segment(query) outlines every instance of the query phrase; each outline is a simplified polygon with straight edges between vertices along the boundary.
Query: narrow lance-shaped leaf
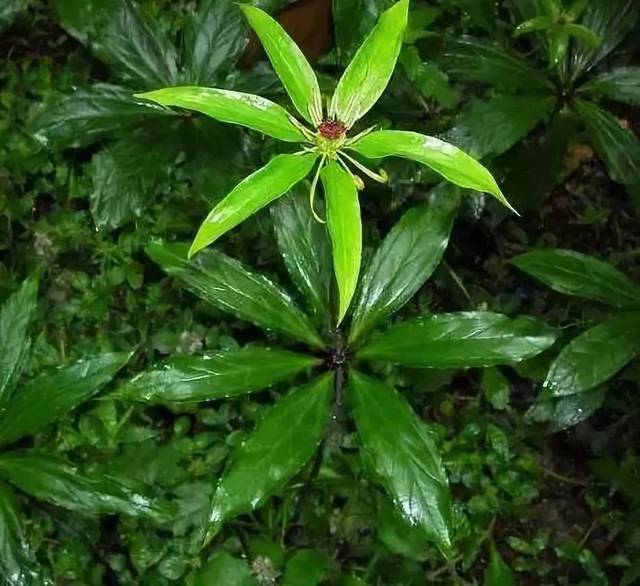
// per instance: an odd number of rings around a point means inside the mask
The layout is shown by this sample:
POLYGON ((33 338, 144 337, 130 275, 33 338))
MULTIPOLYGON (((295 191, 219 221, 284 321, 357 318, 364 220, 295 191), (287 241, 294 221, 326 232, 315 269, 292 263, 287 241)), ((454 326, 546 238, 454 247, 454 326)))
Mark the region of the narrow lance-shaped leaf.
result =
POLYGON ((426 539, 434 542, 445 556, 450 557, 452 541, 452 519, 451 500, 446 475, 437 449, 423 424, 414 413, 409 405, 397 392, 380 381, 353 371, 349 377, 349 390, 353 401, 356 426, 368 460, 371 464, 374 473, 406 520, 423 531, 426 539))
POLYGON ((576 100, 573 107, 586 125, 590 137, 598 154, 606 164, 612 179, 625 185, 637 188, 640 184, 640 142, 630 130, 622 127, 616 117, 592 103, 582 100, 576 100))
POLYGON ((593 388, 609 379, 633 359, 640 351, 640 313, 634 312, 615 316, 583 333, 565 346, 552 364, 543 386, 554 396, 565 396, 583 392, 593 388))
POLYGON ((495 546, 492 543, 490 562, 486 570, 484 577, 484 586, 514 586, 514 579, 513 574, 510 568, 502 559, 495 546))
POLYGON ((487 101, 472 100, 456 119, 454 126, 442 135, 443 139, 452 143, 478 159, 498 156, 511 148, 551 114, 556 103, 555 96, 537 95, 499 95, 487 101))
POLYGON ((193 255, 215 241, 221 236, 271 202, 284 194, 309 174, 316 160, 316 154, 285 154, 274 157, 269 163, 240 182, 221 202, 217 204, 204 221, 196 235, 189 251, 189 256, 193 255))
POLYGON ((495 197, 506 206, 514 211, 502 193, 491 173, 480 163, 453 145, 436 138, 413 132, 388 130, 371 132, 349 147, 365 157, 374 159, 389 156, 397 156, 406 158, 428 166, 449 181, 461 187, 488 193, 495 197))
POLYGON ((270 208, 280 253, 291 278, 307 301, 312 316, 317 318, 317 322, 327 326, 330 300, 330 294, 332 279, 332 266, 330 242, 325 227, 313 217, 308 200, 308 194, 298 186, 292 193, 280 199, 270 208))
POLYGON ((6 451, 0 455, 0 475, 25 493, 67 509, 90 514, 111 514, 120 513, 133 516, 142 516, 161 521, 170 519, 171 507, 159 505, 135 486, 102 472, 94 478, 83 475, 77 467, 59 457, 32 450, 6 451))
POLYGON ((23 514, 10 487, 0 481, 0 580, 7 586, 40 586, 51 584, 40 576, 35 563, 35 557, 28 543, 22 526, 23 514))
POLYGON ((579 90, 581 92, 588 92, 597 96, 634 105, 640 105, 640 67, 629 66, 627 67, 620 67, 604 73, 594 78, 582 86, 579 90))
POLYGON ((282 350, 256 347, 246 347, 239 350, 233 350, 205 356, 178 355, 170 358, 151 370, 140 373, 120 388, 115 395, 120 398, 150 403, 187 402, 203 401, 224 398, 261 390, 269 387, 319 363, 319 359, 282 350))
POLYGON ((451 184, 443 183, 429 192, 428 201, 407 211, 395 225, 381 244, 363 275, 361 289, 355 307, 349 339, 350 344, 361 338, 376 322, 401 308, 423 285, 437 267, 445 251, 460 202, 459 190, 451 184))
POLYGON ((361 259, 362 243, 362 229, 357 189, 353 177, 336 162, 332 161, 323 168, 321 176, 325 194, 327 220, 327 225, 332 244, 334 269, 339 293, 339 303, 337 325, 341 323, 349 307, 357 285, 361 259))
POLYGON ((209 538, 215 535, 227 519, 254 510, 282 488, 309 460, 318 447, 329 418, 333 388, 331 375, 326 375, 289 393, 270 408, 253 433, 237 447, 230 465, 219 482, 212 501, 210 516, 209 538))
POLYGON ((191 261, 187 260, 187 248, 182 244, 172 244, 152 243, 145 249, 150 257, 166 272, 182 281, 186 287, 208 303, 243 319, 257 324, 266 329, 281 332, 316 347, 322 347, 323 343, 306 315, 297 308, 289 295, 265 277, 250 271, 238 261, 215 250, 205 250, 191 261))
POLYGON ((133 101, 130 89, 110 84, 98 83, 86 88, 78 88, 66 95, 57 96, 40 107, 29 121, 29 132, 39 141, 50 148, 58 149, 83 147, 92 144, 110 134, 150 120, 167 118, 167 111, 149 102, 133 101))
POLYGON ((248 40, 247 30, 237 3, 232 0, 203 0, 199 5, 197 12, 191 14, 187 19, 185 35, 184 58, 187 82, 202 86, 211 85, 225 73, 240 55, 248 40))
POLYGON ((279 24, 267 14, 258 8, 247 5, 240 5, 250 24, 258 36, 271 62, 276 73, 282 82, 294 105, 300 114, 308 121, 317 126, 322 122, 322 107, 321 96, 317 79, 313 70, 299 48, 279 24))
POLYGON ((127 353, 105 353, 97 357, 81 359, 69 365, 61 367, 50 373, 43 373, 20 389, 7 405, 0 422, 0 444, 7 444, 19 439, 25 435, 34 433, 46 425, 61 417, 94 395, 109 382, 119 369, 127 362, 131 355, 127 353))
POLYGON ((302 142, 305 138, 300 131, 291 121, 291 116, 284 108, 269 100, 256 95, 221 89, 191 86, 180 86, 167 88, 135 95, 136 98, 146 99, 165 106, 174 106, 199 112, 220 121, 244 126, 280 140, 290 142, 302 142))
POLYGON ((338 83, 331 102, 329 116, 342 122, 349 128, 373 107, 387 86, 394 70, 401 48, 407 21, 409 0, 401 0, 381 15, 373 30, 361 45, 338 83))
POLYGON ((38 283, 36 279, 31 278, 24 281, 19 290, 6 300, 0 309, 0 412, 9 398, 21 373, 23 361, 30 345, 28 334, 28 329, 37 307, 37 295, 38 283))
POLYGON ((570 250, 554 249, 538 249, 515 257, 511 261, 516 267, 558 292, 603 302, 617 308, 640 308, 640 287, 634 283, 625 275, 610 264, 591 256, 570 250))
POLYGON ((358 357, 373 360, 380 360, 417 368, 458 368, 485 367, 503 364, 513 364, 537 355, 551 346, 556 338, 556 331, 537 319, 526 317, 510 318, 504 315, 490 312, 461 312, 435 315, 403 322, 376 336, 358 353, 358 357))

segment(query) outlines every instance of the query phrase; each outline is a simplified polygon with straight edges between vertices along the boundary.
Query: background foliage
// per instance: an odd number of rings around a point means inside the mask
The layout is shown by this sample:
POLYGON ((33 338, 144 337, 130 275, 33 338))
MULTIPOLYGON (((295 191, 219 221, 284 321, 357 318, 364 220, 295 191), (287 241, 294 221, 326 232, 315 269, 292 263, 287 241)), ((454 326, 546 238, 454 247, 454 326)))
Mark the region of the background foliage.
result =
MULTIPOLYGON (((171 522, 69 511, 17 492, 33 553, 55 584, 372 584, 475 583, 518 584, 632 584, 640 575, 638 424, 639 361, 567 400, 546 399, 540 387, 557 355, 584 332, 610 320, 619 304, 551 289, 522 259, 535 247, 575 250, 610 262, 632 283, 640 283, 640 251, 633 132, 639 128, 637 86, 625 84, 628 100, 610 100, 608 74, 637 64, 639 32, 631 2, 611 2, 625 30, 601 38, 611 50, 581 82, 600 89, 597 104, 564 109, 542 39, 511 35, 538 2, 414 1, 397 75, 373 114, 378 124, 439 134, 472 151, 491 167, 522 216, 518 219, 482 197, 464 198, 442 266, 400 314, 402 318, 443 311, 486 310, 534 315, 561 329, 561 341, 547 354, 514 367, 458 371, 375 366, 375 374, 403 391, 441 449, 457 506, 454 512, 459 554, 446 564, 435 549, 401 524, 383 493, 365 482, 353 426, 341 420, 322 451, 322 459, 306 467, 287 490, 253 513, 229 522, 210 547, 200 552, 199 522, 231 449, 241 444, 271 403, 292 385, 284 383, 257 395, 193 405, 133 405, 110 391, 170 354, 187 358, 258 342, 274 345, 280 337, 211 308, 164 274, 143 250, 153 238, 188 241, 213 202, 274 152, 271 143, 197 116, 175 116, 133 102, 129 94, 182 80, 252 91, 280 100, 282 92, 253 42, 245 49, 246 28, 222 2, 104 1, 95 13, 82 15, 77 2, 12 0, 0 8, 2 67, 0 74, 0 300, 5 301, 30 274, 40 274, 39 297, 23 379, 25 384, 47 369, 110 352, 135 352, 113 383, 99 395, 19 444, 61 456, 90 475, 110 474, 150 485, 173 505, 171 522), (614 140, 603 143, 593 135, 599 124, 614 140), (471 59, 480 55, 486 68, 471 59)), ((281 19, 317 64, 324 91, 329 90, 386 3, 382 0, 342 0, 335 2, 260 2, 261 7, 283 11, 281 19)), ((369 186, 362 199, 365 263, 404 211, 424 201, 436 178, 407 162, 389 162, 390 187, 369 186)), ((221 240, 220 248, 275 280, 289 282, 276 245, 274 225, 292 215, 292 209, 257 215, 221 240)))

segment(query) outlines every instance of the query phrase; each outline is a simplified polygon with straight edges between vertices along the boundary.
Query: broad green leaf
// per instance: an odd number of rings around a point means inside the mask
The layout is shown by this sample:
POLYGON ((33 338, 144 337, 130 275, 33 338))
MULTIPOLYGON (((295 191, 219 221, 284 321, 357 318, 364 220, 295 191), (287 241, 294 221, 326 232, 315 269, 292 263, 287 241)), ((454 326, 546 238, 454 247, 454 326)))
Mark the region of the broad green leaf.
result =
POLYGON ((91 514, 114 514, 119 513, 134 516, 140 516, 162 521, 170 519, 170 509, 157 503, 130 483, 110 476, 103 471, 94 477, 85 476, 76 466, 58 457, 33 450, 16 450, 0 453, 0 476, 24 492, 36 498, 70 510, 91 514))
POLYGON ((258 581, 254 576, 245 560, 235 558, 225 551, 218 551, 214 555, 204 566, 197 575, 192 586, 258 586, 258 581))
POLYGON ((189 15, 186 24, 184 50, 185 76, 188 83, 201 86, 206 86, 215 84, 240 56, 248 41, 247 29, 242 14, 234 0, 203 0, 200 4, 197 11, 189 15))
POLYGON ((316 550, 308 549, 302 549, 297 551, 287 563, 282 584, 284 586, 316 586, 321 583, 330 566, 330 559, 327 553, 316 550))
POLYGON ((413 132, 388 130, 371 132, 355 143, 350 147, 355 151, 368 158, 380 158, 388 156, 397 156, 406 158, 428 166, 449 181, 461 187, 491 194, 507 207, 513 210, 501 191, 491 173, 480 163, 453 145, 436 138, 413 132))
POLYGON ((25 515, 20 509, 18 502, 10 488, 0 481, 0 581, 6 586, 40 586, 51 584, 40 576, 35 563, 35 557, 28 542, 22 524, 25 515))
POLYGON ((279 382, 290 378, 302 370, 311 368, 319 363, 319 359, 282 350, 256 347, 246 347, 239 350, 233 350, 202 356, 178 355, 171 357, 152 369, 137 375, 118 390, 117 397, 152 404, 156 403, 205 401, 234 396, 267 388, 279 382))
POLYGON ((425 427, 406 401, 392 388, 377 380, 352 371, 349 376, 349 390, 351 394, 356 425, 367 458, 375 475, 404 517, 410 524, 421 529, 426 539, 434 542, 445 556, 450 557, 452 541, 452 518, 451 499, 446 476, 438 451, 425 427))
POLYGON ((346 67, 365 37, 373 28, 379 13, 376 6, 365 6, 364 0, 332 0, 332 12, 334 27, 334 38, 338 65, 346 67))
POLYGON ((108 64, 121 79, 145 87, 161 87, 175 84, 177 79, 176 50, 163 33, 162 29, 149 14, 141 13, 131 0, 87 0, 81 3, 74 0, 60 0, 56 3, 61 24, 68 32, 84 43, 90 45, 98 57, 108 64))
POLYGON ((487 101, 471 101, 469 106, 458 116, 453 127, 443 134, 442 138, 454 144, 471 155, 479 159, 500 155, 508 150, 548 117, 552 112, 556 102, 554 97, 528 95, 522 96, 502 95, 487 101))
POLYGON ((526 90, 530 92, 547 89, 553 90, 553 84, 544 72, 531 66, 529 61, 506 51, 503 47, 470 37, 462 37, 458 39, 447 39, 440 60, 448 73, 457 77, 464 82, 479 82, 510 91, 519 91, 526 90))
POLYGON ((597 76, 582 86, 579 91, 582 92, 589 92, 597 96, 634 105, 640 105, 640 67, 628 66, 630 67, 620 67, 597 76))
POLYGON ((595 34, 601 42, 596 47, 581 43, 577 44, 570 53, 570 69, 574 80, 579 78, 582 74, 591 69, 611 52, 633 29, 640 13, 640 8, 635 0, 590 0, 588 9, 584 13, 581 24, 595 34))
POLYGON ((592 389, 609 379, 633 359, 640 351, 640 313, 630 313, 615 316, 581 334, 565 346, 552 364, 544 384, 545 388, 549 390, 550 394, 557 397, 571 395, 592 389))
POLYGON ((218 484, 211 504, 209 536, 215 535, 227 519, 254 510, 279 491, 310 459, 318 447, 329 418, 333 392, 333 377, 327 374, 289 393, 269 409, 254 431, 236 449, 232 456, 231 463, 218 484))
POLYGON ((196 259, 187 260, 187 247, 182 244, 164 244, 156 242, 146 246, 147 254, 168 274, 178 279, 190 290, 209 304, 236 315, 240 318, 257 324, 265 329, 281 332, 316 347, 322 347, 323 343, 310 322, 309 318, 296 307, 289 295, 264 276, 251 272, 238 261, 215 250, 203 251, 196 259))
POLYGON ((508 565, 504 562, 496 548, 492 543, 490 562, 485 572, 484 579, 484 586, 512 586, 515 584, 513 574, 508 565))
POLYGON ((361 259, 362 245, 362 228, 357 190, 353 177, 333 160, 325 166, 321 174, 325 195, 327 228, 331 238, 334 268, 339 294, 339 305, 337 321, 337 326, 341 323, 349 307, 357 285, 361 259))
POLYGON ((40 375, 19 389, 1 414, 0 425, 0 444, 7 444, 15 441, 26 435, 30 435, 61 417, 94 395, 111 380, 116 373, 131 358, 129 353, 104 353, 99 356, 83 359, 40 375))
POLYGON ((19 289, 5 301, 0 310, 0 413, 9 399, 22 370, 23 361, 30 346, 30 341, 28 335, 29 326, 37 308, 37 299, 38 281, 34 278, 29 278, 23 282, 19 289))
POLYGON ((58 96, 38 109, 29 124, 29 132, 39 141, 50 148, 57 149, 85 147, 117 131, 125 130, 131 126, 155 119, 160 120, 167 118, 167 112, 151 103, 133 100, 131 90, 119 86, 102 83, 98 83, 86 88, 77 88, 70 94, 58 96))
POLYGON ((322 105, 321 96, 317 79, 313 70, 300 49, 279 24, 267 14, 258 8, 247 5, 240 5, 251 26, 258 36, 271 62, 276 73, 282 82, 299 114, 316 127, 322 122, 322 105))
POLYGON ((135 97, 149 100, 165 106, 174 106, 199 112, 220 121, 244 126, 283 141, 294 142, 304 142, 304 137, 300 131, 291 121, 291 116, 284 108, 269 100, 256 95, 220 89, 191 86, 179 86, 166 88, 136 95, 135 97))
POLYGON ((279 199, 270 209, 280 253, 287 269, 293 281, 306 300, 311 314, 319 324, 328 325, 328 315, 330 307, 330 294, 333 275, 330 242, 324 226, 314 219, 310 209, 307 193, 303 189, 295 188, 291 194, 279 199))
POLYGON ((113 230, 142 215, 149 204, 158 193, 168 189, 167 180, 177 154, 177 143, 173 137, 163 133, 150 135, 140 132, 109 145, 95 154, 89 166, 89 171, 92 181, 92 189, 89 195, 92 217, 97 228, 103 230, 113 230), (154 143, 156 137, 165 141, 154 143), (148 156, 152 150, 153 157, 148 156))
POLYGON ((438 265, 448 244, 449 236, 458 210, 460 199, 458 189, 450 184, 443 183, 430 191, 427 202, 406 212, 392 229, 381 244, 363 275, 361 288, 355 306, 349 340, 352 344, 372 328, 378 321, 400 309, 422 286, 438 265))
POLYGON ((373 107, 383 93, 391 78, 400 52, 407 21, 409 0, 400 0, 381 15, 373 30, 365 39, 339 81, 330 104, 329 116, 342 122, 349 128, 373 107))
POLYGON ((432 63, 423 61, 417 48, 412 46, 405 46, 400 53, 399 61, 407 77, 420 93, 425 97, 434 99, 445 108, 453 108, 458 101, 458 95, 454 88, 452 87, 446 74, 432 63))
POLYGON ((556 331, 537 319, 526 317, 511 318, 505 315, 489 312, 460 312, 423 317, 403 322, 376 336, 358 353, 358 357, 373 360, 379 360, 417 368, 459 368, 486 367, 504 364, 513 364, 537 355, 551 346, 556 338, 556 331))
POLYGON ((496 368, 488 368, 483 370, 482 381, 482 389, 486 399, 494 409, 503 410, 509 406, 509 402, 511 390, 511 384, 501 372, 496 368))
POLYGON ((628 277, 613 266, 592 256, 569 250, 555 249, 537 249, 513 258, 511 262, 518 268, 558 292, 603 302, 617 308, 640 308, 640 287, 631 281, 628 277))
POLYGON ((551 397, 546 391, 540 394, 535 403, 526 413, 526 419, 533 422, 544 423, 548 426, 549 432, 556 433, 576 425, 591 416, 603 404, 607 388, 599 387, 594 389, 571 395, 559 397, 551 397))
POLYGON ((612 179, 625 185, 636 188, 640 185, 640 141, 631 130, 623 128, 615 116, 592 103, 582 100, 576 100, 573 107, 586 125, 588 133, 598 154, 605 163, 612 179))
POLYGON ((599 37, 585 26, 577 24, 566 24, 563 28, 569 36, 589 46, 594 47, 598 46, 600 41, 599 37))
POLYGON ((429 546, 425 539, 424 532, 421 527, 410 524, 400 510, 394 506, 390 499, 381 494, 376 500, 377 510, 376 520, 377 536, 380 541, 393 553, 418 562, 424 562, 428 557, 429 546))
POLYGON ((189 250, 189 256, 193 255, 215 241, 225 233, 288 191, 308 175, 316 160, 316 155, 312 153, 305 154, 285 154, 274 157, 269 163, 240 182, 210 213, 202 224, 189 250))

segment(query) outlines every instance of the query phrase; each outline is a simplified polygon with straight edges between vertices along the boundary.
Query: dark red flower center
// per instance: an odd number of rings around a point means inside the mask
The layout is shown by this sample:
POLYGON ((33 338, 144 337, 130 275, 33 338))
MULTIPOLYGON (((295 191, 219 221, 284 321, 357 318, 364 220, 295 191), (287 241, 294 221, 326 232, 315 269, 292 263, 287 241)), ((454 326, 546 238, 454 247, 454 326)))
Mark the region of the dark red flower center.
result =
POLYGON ((326 138, 331 140, 335 140, 341 138, 345 133, 347 129, 345 125, 341 122, 336 120, 325 120, 319 125, 318 130, 322 136, 326 138))

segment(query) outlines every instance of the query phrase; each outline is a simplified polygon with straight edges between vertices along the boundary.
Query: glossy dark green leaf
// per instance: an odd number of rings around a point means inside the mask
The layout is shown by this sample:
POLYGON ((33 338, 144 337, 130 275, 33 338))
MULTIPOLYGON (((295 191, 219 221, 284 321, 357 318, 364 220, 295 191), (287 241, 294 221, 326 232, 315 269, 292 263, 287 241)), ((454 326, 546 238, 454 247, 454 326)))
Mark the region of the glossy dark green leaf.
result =
POLYGON ((460 37, 462 38, 446 40, 441 59, 446 72, 457 77, 464 82, 479 82, 510 91, 520 91, 525 90, 530 92, 546 89, 553 90, 553 84, 544 72, 531 66, 529 61, 507 51, 501 46, 470 37, 460 37))
POLYGON ((640 13, 640 8, 635 0, 591 0, 588 7, 583 16, 581 24, 594 33, 600 41, 598 45, 592 46, 582 43, 577 44, 572 50, 570 58, 570 65, 573 79, 577 79, 582 74, 592 68, 609 54, 633 29, 640 13))
POLYGON ((428 556, 429 545, 425 539, 424 532, 421 527, 410 524, 400 510, 394 506, 390 499, 381 494, 376 500, 377 510, 376 522, 378 539, 393 553, 418 562, 424 562, 428 556))
POLYGON ((325 227, 313 218, 308 199, 308 193, 298 186, 291 194, 279 199, 270 209, 280 252, 291 278, 307 301, 311 315, 322 325, 327 325, 330 305, 330 294, 332 279, 332 263, 330 242, 325 227))
POLYGON ((131 90, 119 86, 101 83, 84 88, 77 88, 72 93, 59 96, 40 107, 31 120, 29 126, 29 132, 39 141, 50 148, 57 149, 87 146, 116 131, 122 131, 133 125, 149 120, 167 118, 167 112, 148 102, 133 100, 131 90))
POLYGON ((513 258, 511 262, 521 270, 558 292, 603 302, 617 308, 640 308, 640 287, 631 281, 628 277, 613 266, 592 256, 569 250, 555 249, 537 249, 513 258))
POLYGON ((461 187, 491 194, 506 206, 512 209, 492 175, 483 165, 453 145, 436 138, 413 132, 388 130, 372 131, 350 147, 360 154, 368 158, 380 158, 388 156, 396 156, 406 158, 420 163, 429 167, 449 181, 461 187))
POLYGON ((166 141, 153 145, 153 137, 136 133, 127 139, 123 139, 106 147, 95 154, 89 166, 89 171, 92 181, 92 190, 89 195, 91 212, 96 227, 101 230, 113 230, 142 215, 155 196, 166 188, 166 182, 172 165, 177 154, 176 144, 169 135, 158 135, 166 141), (149 153, 152 148, 154 156, 149 158, 149 153))
POLYGON ((151 243, 146 249, 150 257, 170 275, 177 278, 189 289, 209 304, 236 315, 242 319, 255 323, 268 330, 274 330, 288 335, 317 347, 323 344, 307 316, 297 309, 289 295, 264 276, 252 272, 236 260, 212 249, 204 251, 191 261, 187 260, 187 246, 180 244, 151 243))
POLYGON ((339 301, 337 325, 341 323, 349 307, 357 285, 360 268, 362 247, 362 227, 357 189, 353 177, 336 162, 332 161, 323 168, 321 176, 325 194, 327 225, 332 244, 333 262, 339 295, 339 301))
POLYGON ((43 586, 50 583, 39 574, 35 561, 35 557, 27 540, 23 527, 24 515, 10 487, 0 481, 0 581, 7 586, 43 586))
POLYGON ((574 106, 576 111, 586 125, 588 133, 598 154, 605 163, 612 179, 627 186, 637 187, 640 183, 640 141, 631 130, 622 127, 615 116, 592 103, 582 100, 576 100, 574 106))
POLYGON ((640 313, 635 312, 615 316, 581 334, 565 346, 552 364, 544 384, 553 396, 564 396, 579 393, 594 388, 609 379, 633 359, 640 351, 640 313))
POLYGON ((193 255, 212 243, 225 233, 288 191, 308 175, 316 161, 316 154, 312 153, 304 154, 285 154, 274 157, 269 163, 240 182, 221 202, 216 205, 204 221, 198 231, 189 251, 189 256, 193 255))
POLYGON ((322 105, 321 96, 317 79, 313 70, 300 49, 281 26, 276 21, 263 11, 255 7, 243 4, 241 7, 251 26, 258 36, 276 72, 300 115, 315 126, 319 125, 322 120, 322 105))
POLYGON ((104 353, 99 356, 79 360, 69 365, 58 368, 51 372, 41 374, 20 389, 6 406, 0 420, 0 444, 7 444, 33 433, 64 415, 94 395, 109 382, 119 369, 128 361, 130 354, 124 353, 104 353))
POLYGON ((499 410, 505 409, 509 406, 509 402, 511 390, 511 385, 508 379, 496 368, 488 368, 483 370, 482 381, 482 389, 485 397, 492 407, 499 410))
POLYGON ((261 390, 292 377, 302 370, 311 368, 319 363, 319 359, 282 350, 257 347, 246 347, 239 350, 232 350, 203 356, 175 355, 148 371, 140 373, 118 390, 117 395, 120 398, 148 403, 189 402, 212 400, 261 390))
POLYGON ((423 531, 425 538, 435 543, 445 556, 450 556, 452 541, 452 519, 451 500, 447 479, 437 448, 425 427, 406 401, 392 388, 377 380, 352 371, 349 377, 349 390, 353 403, 356 425, 367 458, 377 479, 382 485, 406 520, 423 531))
POLYGON ((29 278, 23 282, 19 289, 5 301, 0 309, 0 413, 9 399, 22 370, 24 358, 30 347, 30 341, 28 336, 29 326, 37 308, 37 299, 38 281, 34 278, 29 278))
POLYGON ((459 99, 457 93, 450 83, 447 75, 434 64, 430 62, 424 62, 417 48, 412 46, 402 48, 399 61, 407 77, 420 93, 424 97, 434 99, 445 108, 453 108, 459 99))
POLYGON ((359 357, 419 368, 455 368, 486 367, 504 364, 513 364, 535 356, 551 346, 555 342, 557 331, 538 320, 528 317, 511 318, 505 315, 489 312, 460 312, 423 317, 403 322, 376 336, 358 353, 359 357))
POLYGON ((328 423, 333 393, 333 379, 331 375, 326 375, 290 392, 269 409, 254 431, 235 449, 230 465, 218 483, 211 505, 209 537, 217 533, 225 521, 239 514, 252 511, 281 489, 310 459, 320 443, 325 428, 328 423))
POLYGON ((329 107, 329 116, 342 122, 349 128, 373 107, 383 93, 391 78, 400 52, 407 22, 409 0, 400 0, 381 15, 373 30, 365 39, 339 81, 329 107))
POLYGON ((494 545, 492 544, 490 562, 485 572, 484 579, 484 586, 512 586, 515 584, 513 574, 510 568, 503 560, 494 545))
POLYGON ((526 414, 526 420, 546 424, 549 432, 556 433, 576 425, 591 416, 603 404, 607 388, 599 387, 594 389, 571 395, 560 397, 552 397, 546 392, 542 393, 526 414))
POLYGON ((304 136, 300 131, 291 121, 291 116, 284 108, 269 100, 256 95, 220 89, 191 86, 179 86, 162 89, 135 95, 141 99, 146 99, 165 106, 173 106, 195 111, 202 113, 220 121, 244 126, 280 140, 290 142, 304 142, 304 136))
POLYGON ((92 477, 86 476, 74 465, 58 457, 33 450, 17 450, 0 453, 0 476, 8 481, 27 494, 70 510, 91 514, 121 514, 146 517, 160 521, 170 519, 170 509, 157 503, 128 482, 110 476, 104 472, 92 477))
POLYGON ((601 97, 634 105, 640 105, 640 67, 628 66, 630 67, 620 67, 597 76, 580 88, 580 91, 589 92, 601 97))
POLYGON ((115 73, 124 80, 146 87, 155 88, 175 84, 177 77, 176 54, 175 49, 149 14, 143 14, 131 0, 87 0, 81 3, 74 0, 60 0, 56 3, 61 25, 82 42, 90 45, 99 58, 111 66, 115 73))
POLYGON ((396 311, 410 299, 431 275, 439 263, 446 248, 460 201, 459 190, 452 185, 443 183, 430 191, 427 202, 406 212, 392 229, 381 244, 363 275, 361 289, 355 305, 353 320, 349 338, 350 342, 356 341, 381 319, 396 311))
POLYGON ((283 579, 282 586, 316 586, 321 583, 330 565, 330 558, 326 553, 317 550, 305 549, 297 551, 287 563, 283 579))
POLYGON ((252 573, 246 561, 235 558, 225 551, 218 551, 214 555, 204 566, 197 575, 192 586, 257 586, 258 582, 252 573))
POLYGON ((248 40, 248 32, 241 12, 236 3, 231 0, 205 0, 199 4, 197 11, 189 16, 186 24, 184 50, 185 76, 188 83, 200 86, 214 85, 239 57, 245 47, 248 40))
POLYGON ((487 101, 473 101, 456 119, 453 127, 443 134, 442 138, 454 144, 464 151, 479 159, 496 156, 505 152, 518 142, 552 113, 556 101, 554 97, 540 96, 522 96, 502 95, 487 101))

